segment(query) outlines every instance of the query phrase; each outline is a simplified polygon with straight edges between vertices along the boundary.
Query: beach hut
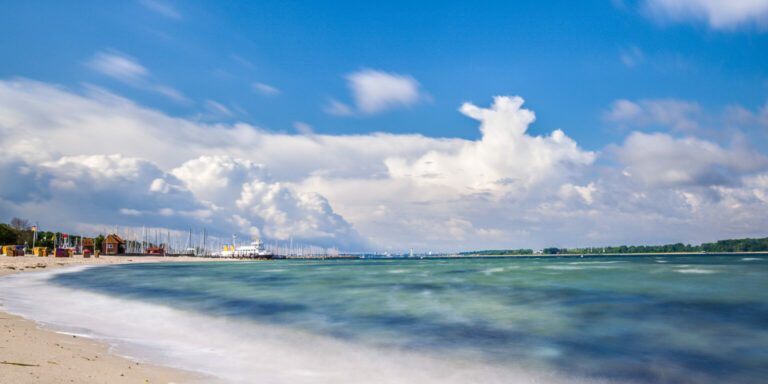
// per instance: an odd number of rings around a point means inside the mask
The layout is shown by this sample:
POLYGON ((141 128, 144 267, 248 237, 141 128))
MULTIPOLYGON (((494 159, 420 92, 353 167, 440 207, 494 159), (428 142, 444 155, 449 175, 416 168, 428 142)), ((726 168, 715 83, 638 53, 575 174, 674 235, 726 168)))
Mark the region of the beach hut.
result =
POLYGON ((34 247, 33 250, 33 255, 35 255, 41 257, 46 257, 48 256, 48 252, 47 247, 34 247))
POLYGON ((119 254, 120 246, 126 244, 118 235, 114 234, 109 234, 105 239, 102 246, 104 254, 111 255, 119 254))
POLYGON ((16 245, 7 245, 2 247, 2 253, 7 256, 24 256, 24 250, 22 246, 16 245))
POLYGON ((95 249, 94 242, 95 241, 91 238, 83 238, 81 241, 81 248, 84 253, 87 250, 91 252, 92 255, 95 249))
POLYGON ((54 257, 70 257, 70 254, 68 249, 62 248, 56 248, 54 251, 54 257))

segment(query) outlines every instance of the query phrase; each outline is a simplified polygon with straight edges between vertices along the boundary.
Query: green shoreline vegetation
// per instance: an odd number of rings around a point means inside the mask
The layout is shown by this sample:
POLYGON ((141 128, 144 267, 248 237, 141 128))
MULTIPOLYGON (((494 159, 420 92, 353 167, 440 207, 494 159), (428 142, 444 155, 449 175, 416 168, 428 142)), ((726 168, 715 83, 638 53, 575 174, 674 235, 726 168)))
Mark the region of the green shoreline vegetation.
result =
POLYGON ((519 256, 543 254, 550 255, 571 255, 588 254, 592 255, 607 254, 642 254, 707 253, 735 253, 758 252, 768 252, 768 237, 764 238, 751 238, 720 240, 714 243, 703 243, 699 245, 694 245, 679 243, 662 245, 638 246, 633 245, 629 246, 625 245, 618 246, 573 248, 563 248, 551 247, 542 249, 541 252, 536 252, 531 249, 488 250, 463 252, 458 255, 497 256, 519 256))

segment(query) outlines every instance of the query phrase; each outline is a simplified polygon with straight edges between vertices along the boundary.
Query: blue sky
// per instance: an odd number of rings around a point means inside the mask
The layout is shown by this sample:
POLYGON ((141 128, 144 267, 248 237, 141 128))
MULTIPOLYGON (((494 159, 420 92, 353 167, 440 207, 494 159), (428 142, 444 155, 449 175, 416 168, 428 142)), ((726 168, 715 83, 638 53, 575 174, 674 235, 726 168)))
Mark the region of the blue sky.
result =
POLYGON ((589 149, 598 149, 619 136, 601 121, 601 114, 614 99, 671 98, 695 101, 710 109, 736 103, 752 109, 764 104, 768 87, 768 35, 750 25, 724 30, 711 30, 705 22, 673 23, 653 19, 640 3, 620 6, 609 1, 562 2, 487 2, 470 7, 464 2, 389 2, 378 4, 355 2, 166 2, 60 2, 8 3, 2 17, 2 77, 22 76, 68 86, 86 83, 101 85, 143 104, 179 116, 192 116, 205 111, 204 100, 215 100, 234 112, 232 116, 219 116, 219 120, 249 122, 271 130, 292 130, 294 121, 310 123, 317 133, 366 133, 374 131, 420 133, 428 136, 474 138, 478 135, 473 123, 454 112, 463 101, 485 102, 493 95, 522 95, 540 117, 531 132, 546 132, 560 128, 589 149), (349 102, 344 75, 364 68, 407 74, 416 79, 430 98, 408 108, 361 118, 341 118, 324 113, 322 106, 331 98, 349 102), (85 63, 98 52, 118 51, 135 59, 150 72, 152 80, 177 90, 190 100, 181 102, 128 86, 92 69, 85 63), (256 81, 279 89, 279 94, 259 95, 250 85, 256 81))
MULTIPOLYGON (((307 241, 334 243, 342 233, 355 237, 354 247, 456 248, 553 245, 555 237, 565 245, 604 243, 716 240, 708 237, 758 235, 760 219, 738 216, 703 233, 698 225, 720 223, 723 217, 704 212, 703 201, 713 213, 728 206, 767 212, 761 193, 768 134, 768 1, 645 0, 565 1, 413 2, 270 2, 137 0, 108 2, 7 2, 0 17, 0 78, 5 87, 6 135, 40 145, 57 145, 45 130, 55 128, 64 137, 83 136, 92 129, 110 141, 134 131, 146 141, 160 140, 190 150, 174 156, 142 152, 140 143, 117 150, 122 159, 73 159, 77 155, 108 156, 116 153, 77 141, 35 164, 28 156, 2 169, 10 176, 36 169, 28 190, 0 193, 0 206, 8 216, 25 212, 33 201, 64 204, 54 192, 37 190, 42 180, 55 180, 51 164, 118 163, 130 168, 140 160, 152 178, 139 177, 130 184, 163 179, 184 192, 197 217, 177 206, 158 216, 139 206, 114 207, 112 220, 128 226, 151 222, 160 227, 220 226, 282 239, 286 232, 298 236, 300 220, 287 230, 260 213, 223 225, 215 217, 220 197, 243 202, 247 187, 258 179, 282 191, 293 210, 306 193, 316 193, 325 202, 306 210, 329 213, 313 225, 307 241), (590 211, 631 216, 645 205, 622 206, 622 187, 656 200, 661 217, 616 230, 579 231, 594 224, 590 211), (236 185, 234 192, 215 195, 190 185, 190 164, 204 165, 203 158, 238 175, 215 173, 236 185), (498 120, 473 116, 465 102, 509 118, 508 129, 515 132, 527 109, 536 112, 536 122, 523 126, 521 136, 495 135, 498 120), (182 124, 200 129, 198 136, 232 136, 232 144, 185 142, 182 124), (454 228, 431 240, 392 227, 454 228), (383 192, 367 201, 343 194, 342 188, 374 188, 383 192), (692 153, 659 153, 648 159, 632 152, 649 153, 665 146, 688 148, 692 153), (515 155, 482 145, 507 139, 515 155), (495 102, 493 96, 522 96, 526 104, 495 102), (435 182, 435 175, 463 175, 466 182, 435 182), (434 195, 432 187, 452 189, 455 195, 434 195), (550 136, 560 129, 573 148, 550 136), (565 200, 578 195, 592 210, 565 200), (557 196, 541 197, 536 188, 557 191, 557 196), (547 215, 560 203, 559 212, 573 219, 547 215), (524 225, 504 221, 517 216, 527 218, 524 225), (747 193, 749 202, 727 200, 747 193), (558 227, 550 237, 543 228, 548 225, 558 227), (72 119, 83 119, 83 125, 66 125, 72 119), (419 223, 424 216, 434 217, 434 223, 419 223), (493 212, 509 212, 503 219, 493 212)), ((170 200, 162 199, 149 205, 156 211, 170 200)), ((147 196, 127 198, 133 205, 147 196)))

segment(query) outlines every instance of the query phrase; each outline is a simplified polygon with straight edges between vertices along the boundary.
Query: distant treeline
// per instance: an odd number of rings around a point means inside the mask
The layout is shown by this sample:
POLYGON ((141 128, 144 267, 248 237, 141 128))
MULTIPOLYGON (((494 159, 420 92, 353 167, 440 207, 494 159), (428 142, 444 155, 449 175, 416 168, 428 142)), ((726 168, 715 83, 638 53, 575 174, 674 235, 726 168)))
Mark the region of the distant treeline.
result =
MULTIPOLYGON (((707 252, 711 253, 726 252, 764 252, 768 251, 768 237, 764 238, 752 239, 753 238, 721 240, 714 243, 704 243, 700 245, 693 245, 680 243, 663 245, 649 246, 630 246, 624 245, 620 246, 598 247, 574 248, 559 248, 555 247, 545 248, 542 251, 543 254, 599 254, 604 253, 608 254, 625 253, 692 253, 707 252)), ((460 254, 493 255, 529 255, 535 253, 530 249, 511 249, 509 250, 488 250, 468 252, 463 252, 460 254)))

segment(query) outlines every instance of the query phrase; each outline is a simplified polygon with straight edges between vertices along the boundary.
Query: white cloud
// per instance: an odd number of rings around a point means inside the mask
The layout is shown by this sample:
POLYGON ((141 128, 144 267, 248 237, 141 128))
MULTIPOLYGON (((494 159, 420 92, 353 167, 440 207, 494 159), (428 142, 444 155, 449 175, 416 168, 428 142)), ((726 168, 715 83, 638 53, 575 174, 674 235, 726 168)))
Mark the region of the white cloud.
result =
POLYGON ((119 51, 111 50, 107 52, 97 52, 91 59, 86 62, 88 66, 101 73, 131 86, 160 94, 178 102, 186 103, 190 100, 185 97, 182 93, 168 86, 156 83, 150 79, 150 72, 134 58, 119 51))
MULTIPOLYGON (((768 223, 768 167, 763 156, 738 139, 727 147, 692 136, 633 133, 622 144, 603 151, 612 155, 596 166, 599 153, 586 151, 560 130, 535 137, 528 132, 535 115, 523 107, 521 98, 499 97, 488 108, 465 103, 460 112, 479 121, 480 139, 472 140, 378 133, 362 135, 291 134, 271 132, 246 124, 208 124, 198 121, 171 117, 99 89, 88 88, 81 94, 45 83, 20 79, 0 81, 0 142, 6 155, 0 158, 0 178, 14 183, 0 183, 0 211, 3 215, 39 218, 62 227, 141 226, 167 227, 181 229, 206 227, 226 234, 236 232, 275 239, 282 236, 355 250, 371 244, 378 249, 459 249, 595 245, 633 242, 708 241, 720 238, 757 235, 768 223)), ((630 102, 618 117, 654 116, 642 102, 630 102)))
POLYGON ((337 116, 350 116, 355 114, 351 107, 334 99, 330 99, 327 104, 322 108, 326 113, 337 116))
POLYGON ((315 193, 297 192, 287 186, 272 180, 264 166, 245 159, 239 159, 223 156, 203 156, 186 162, 171 172, 191 190, 195 197, 203 201, 211 202, 222 212, 238 216, 234 221, 240 228, 256 236, 261 235, 280 240, 286 240, 292 237, 326 245, 342 246, 346 249, 362 246, 365 242, 355 230, 340 216, 335 213, 325 198, 315 193))
POLYGON ((744 143, 737 143, 732 149, 726 149, 715 143, 693 137, 675 138, 668 134, 661 133, 649 134, 633 132, 620 147, 614 148, 616 155, 626 167, 626 173, 648 185, 689 185, 708 186, 719 185, 723 186, 738 185, 744 175, 763 170, 768 166, 768 158, 755 152, 744 143))
POLYGON ((194 194, 200 199, 213 202, 226 202, 233 204, 240 197, 242 185, 253 180, 262 180, 269 179, 269 175, 264 165, 249 160, 233 158, 225 156, 200 156, 184 163, 170 172, 177 178, 183 181, 194 194))
POLYGON ((314 135, 314 131, 312 127, 308 124, 307 124, 303 122, 297 121, 293 123, 293 127, 295 128, 298 133, 305 135, 314 135))
POLYGON ((419 83, 410 76, 367 69, 346 76, 358 110, 365 114, 373 114, 397 107, 407 107, 417 103, 420 99, 419 83))
POLYGON ((137 82, 149 74, 149 71, 144 67, 135 59, 122 53, 116 52, 106 53, 108 52, 97 52, 88 64, 94 69, 106 75, 127 83, 137 82))
POLYGON ((425 95, 421 91, 419 83, 412 76, 367 69, 345 75, 355 106, 354 110, 345 104, 333 99, 323 108, 326 113, 339 116, 348 116, 356 114, 369 115, 377 114, 392 109, 410 107, 425 99, 425 95))
POLYGON ((269 96, 274 95, 280 93, 280 90, 272 86, 262 83, 256 82, 252 84, 252 88, 258 93, 269 96))
POLYGON ((682 21, 693 20, 704 20, 712 29, 732 29, 747 25, 756 25, 762 28, 768 27, 768 0, 645 0, 644 6, 652 16, 662 20, 682 21))
POLYGON ((156 0, 140 0, 140 3, 149 9, 163 16, 174 19, 181 19, 181 14, 173 7, 166 3, 156 0))
POLYGON ((454 189, 459 194, 482 193, 499 194, 521 193, 548 183, 558 183, 569 177, 581 167, 590 165, 595 159, 595 153, 581 150, 576 143, 558 129, 548 136, 531 136, 526 133, 529 125, 535 120, 534 112, 521 108, 524 99, 518 97, 496 97, 490 109, 481 108, 467 102, 459 109, 465 115, 481 122, 480 129, 482 136, 479 141, 470 141, 451 151, 432 151, 413 161, 392 157, 386 161, 391 178, 406 178, 420 185, 454 189))
POLYGON ((641 49, 636 46, 630 46, 629 48, 622 51, 620 57, 622 62, 628 67, 633 67, 643 62, 645 58, 643 53, 641 49))
POLYGON ((733 105, 726 107, 725 114, 726 121, 742 126, 751 126, 768 127, 768 101, 767 103, 753 112, 739 105, 733 105))
POLYGON ((697 120, 701 113, 701 109, 698 103, 673 99, 642 99, 636 102, 624 99, 613 101, 610 109, 603 113, 603 120, 631 127, 638 127, 659 125, 668 126, 679 132, 689 132, 697 130, 700 126, 697 120))
POLYGON ((232 111, 228 108, 220 103, 213 100, 206 100, 205 103, 206 108, 215 115, 230 117, 233 116, 232 111))

